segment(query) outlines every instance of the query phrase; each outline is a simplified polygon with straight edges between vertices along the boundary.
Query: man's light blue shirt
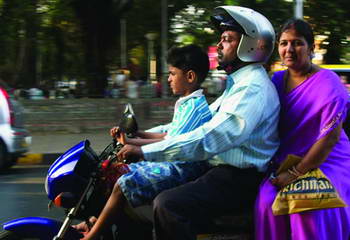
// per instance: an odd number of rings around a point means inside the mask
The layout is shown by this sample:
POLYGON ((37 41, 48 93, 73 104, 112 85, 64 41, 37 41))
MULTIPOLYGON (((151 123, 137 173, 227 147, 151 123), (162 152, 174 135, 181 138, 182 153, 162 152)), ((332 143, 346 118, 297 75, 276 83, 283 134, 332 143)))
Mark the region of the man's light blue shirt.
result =
POLYGON ((255 167, 260 171, 266 170, 268 162, 276 151, 279 145, 278 135, 277 131, 279 111, 280 110, 279 99, 275 88, 261 64, 250 64, 240 69, 228 76, 225 90, 221 96, 209 106, 213 116, 211 120, 193 131, 183 134, 155 143, 142 146, 145 161, 172 161, 179 160, 192 161, 209 160, 213 164, 229 164, 241 168, 255 167))

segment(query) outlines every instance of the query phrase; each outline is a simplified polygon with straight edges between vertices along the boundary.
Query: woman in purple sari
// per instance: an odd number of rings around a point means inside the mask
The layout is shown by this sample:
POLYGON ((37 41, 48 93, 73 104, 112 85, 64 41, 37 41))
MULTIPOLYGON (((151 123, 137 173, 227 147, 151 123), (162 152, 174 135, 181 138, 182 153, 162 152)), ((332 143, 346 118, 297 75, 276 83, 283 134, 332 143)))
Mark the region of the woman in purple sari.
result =
POLYGON ((302 20, 293 19, 286 22, 278 37, 278 51, 283 64, 289 68, 284 71, 276 72, 272 79, 278 91, 281 103, 280 124, 279 128, 281 141, 280 147, 273 160, 277 166, 283 162, 289 154, 297 155, 303 159, 287 171, 282 172, 274 178, 266 178, 261 184, 255 207, 255 221, 256 231, 255 236, 257 240, 282 240, 286 239, 299 240, 350 240, 350 207, 333 208, 306 211, 298 213, 274 216, 272 210, 272 204, 280 188, 296 180, 298 176, 302 175, 315 168, 320 168, 329 179, 345 203, 350 206, 350 143, 342 127, 342 123, 346 116, 348 105, 348 96, 338 76, 332 71, 320 68, 312 64, 311 60, 313 52, 314 40, 312 29, 307 23, 302 20))

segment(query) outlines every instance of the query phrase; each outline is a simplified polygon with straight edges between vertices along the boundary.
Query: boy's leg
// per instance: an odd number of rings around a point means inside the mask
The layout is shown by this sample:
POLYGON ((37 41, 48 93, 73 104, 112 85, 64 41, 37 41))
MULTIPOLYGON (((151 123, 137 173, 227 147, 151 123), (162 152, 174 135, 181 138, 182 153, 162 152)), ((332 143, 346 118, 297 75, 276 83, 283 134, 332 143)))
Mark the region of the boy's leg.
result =
POLYGON ((191 163, 187 162, 163 163, 139 162, 130 166, 130 172, 120 177, 115 185, 113 190, 105 206, 97 220, 89 232, 84 238, 84 240, 92 239, 96 239, 106 227, 111 225, 115 221, 120 219, 123 215, 123 210, 128 202, 134 207, 144 205, 151 202, 158 193, 162 191, 182 184, 192 180, 205 173, 211 166, 206 162, 195 162, 191 163))
POLYGON ((154 206, 154 224, 157 240, 195 240, 198 233, 202 233, 202 228, 207 230, 213 217, 238 213, 248 208, 253 209, 256 196, 259 184, 262 180, 263 174, 256 171, 256 169, 240 169, 226 165, 213 168, 196 180, 172 189, 164 191, 157 196, 153 202, 154 206))
POLYGON ((151 204, 154 198, 161 192, 194 180, 209 170, 212 166, 207 161, 189 162, 178 161, 172 162, 148 162, 144 161, 129 165, 130 172, 120 177, 117 182, 129 204, 133 207, 136 207, 144 205, 151 204))
POLYGON ((116 223, 117 227, 117 240, 154 240, 153 237, 153 225, 150 223, 143 222, 135 219, 131 217, 126 214, 125 218, 121 219, 123 221, 119 221, 116 223))
POLYGON ((112 192, 106 204, 98 218, 96 222, 88 233, 83 239, 86 240, 94 239, 98 239, 99 236, 106 228, 107 227, 111 226, 114 221, 119 218, 123 215, 123 210, 125 206, 126 200, 123 194, 120 189, 119 185, 115 184, 112 192))

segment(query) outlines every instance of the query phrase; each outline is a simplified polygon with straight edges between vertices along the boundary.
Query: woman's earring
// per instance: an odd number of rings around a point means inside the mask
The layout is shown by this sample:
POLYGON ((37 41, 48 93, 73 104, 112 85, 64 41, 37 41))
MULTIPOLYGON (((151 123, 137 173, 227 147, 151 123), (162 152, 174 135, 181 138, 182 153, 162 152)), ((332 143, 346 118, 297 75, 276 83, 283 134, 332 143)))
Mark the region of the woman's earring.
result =
POLYGON ((310 55, 310 59, 313 59, 315 56, 316 55, 312 52, 310 55))

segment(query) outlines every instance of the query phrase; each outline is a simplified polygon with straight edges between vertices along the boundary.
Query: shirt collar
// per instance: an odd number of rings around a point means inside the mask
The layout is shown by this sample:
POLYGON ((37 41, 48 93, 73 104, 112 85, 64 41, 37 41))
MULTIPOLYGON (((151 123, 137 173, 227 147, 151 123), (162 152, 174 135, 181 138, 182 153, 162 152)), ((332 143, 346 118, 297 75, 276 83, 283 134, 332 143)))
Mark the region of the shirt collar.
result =
POLYGON ((251 71, 255 68, 256 68, 262 65, 259 63, 252 63, 254 64, 250 64, 243 67, 230 74, 229 77, 231 78, 232 84, 240 81, 245 79, 244 75, 248 74, 251 71))
POLYGON ((176 101, 175 108, 174 110, 177 111, 178 107, 183 103, 189 99, 195 97, 199 97, 203 96, 203 89, 199 89, 195 91, 191 93, 191 94, 184 97, 181 97, 176 101))

